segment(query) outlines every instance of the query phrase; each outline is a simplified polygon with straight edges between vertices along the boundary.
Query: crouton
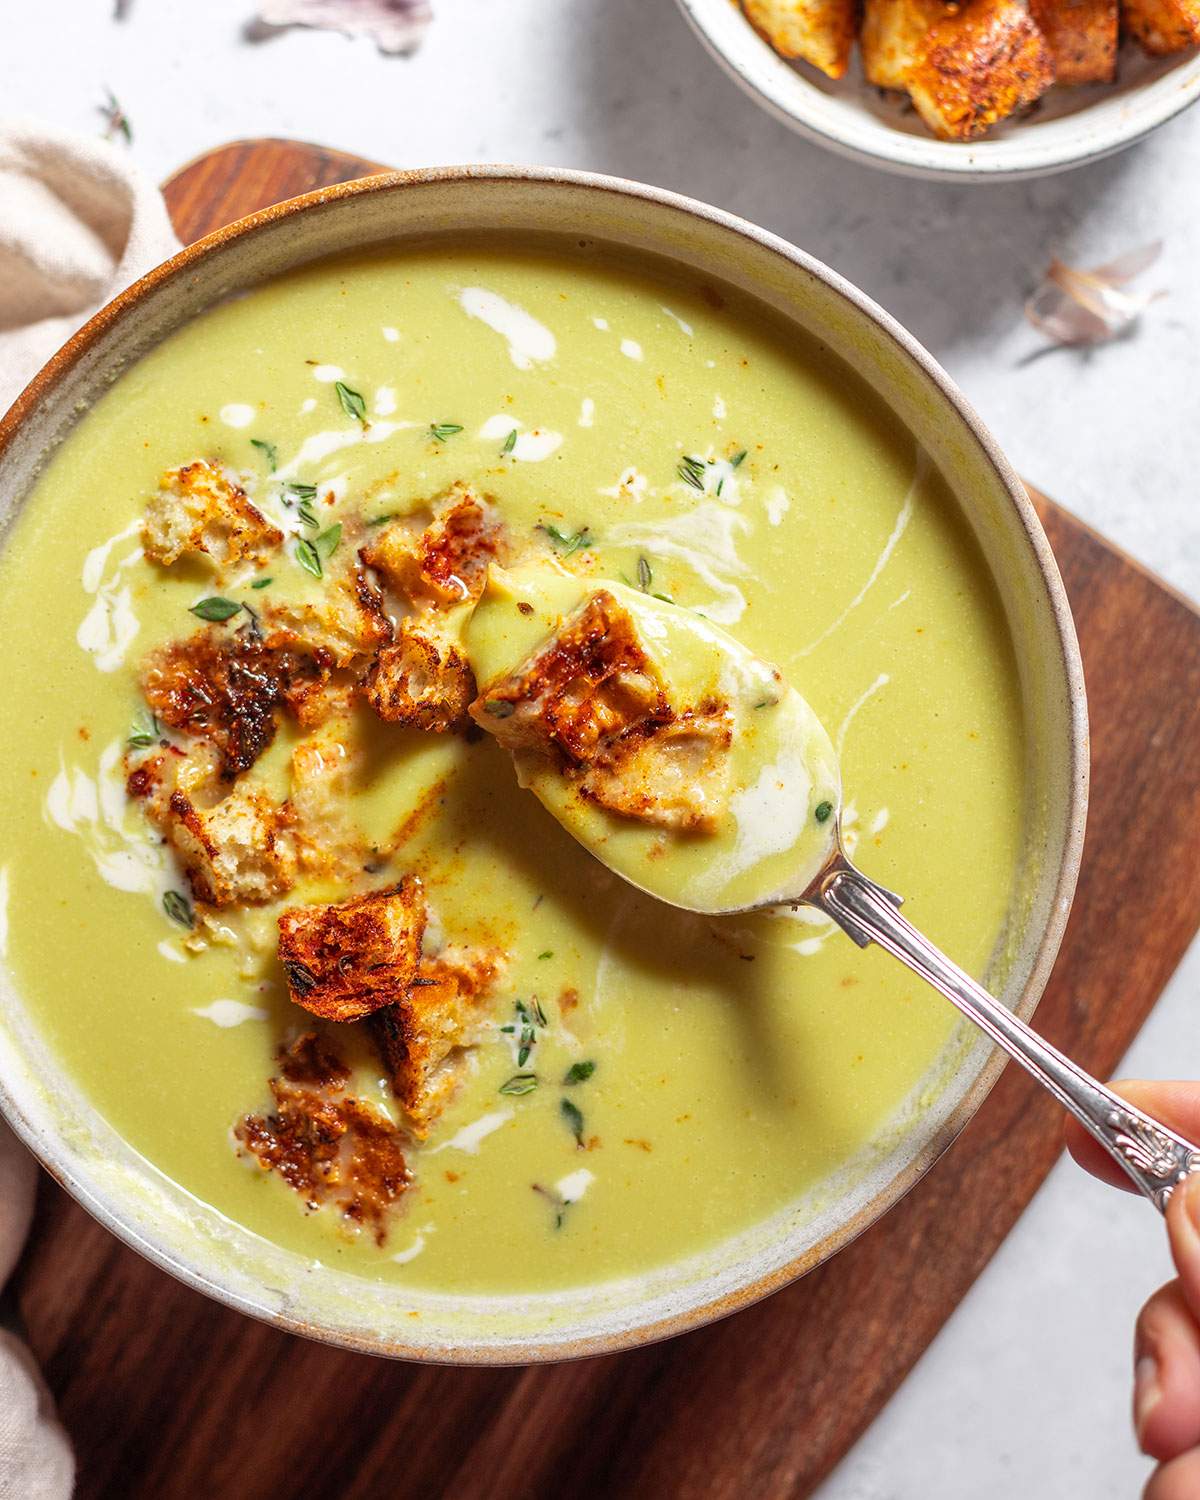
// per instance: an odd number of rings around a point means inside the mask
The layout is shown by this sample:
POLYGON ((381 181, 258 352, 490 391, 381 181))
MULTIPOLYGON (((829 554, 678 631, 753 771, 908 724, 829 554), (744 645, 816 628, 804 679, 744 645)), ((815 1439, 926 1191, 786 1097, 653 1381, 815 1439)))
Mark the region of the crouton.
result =
POLYGON ((274 652, 247 629, 235 633, 204 631, 152 653, 142 665, 142 686, 147 705, 165 726, 210 740, 220 751, 222 777, 232 779, 248 769, 271 743, 276 731, 275 710, 281 698, 280 664, 274 652))
POLYGON ((1030 10, 1034 20, 1046 39, 1052 57, 1056 84, 1070 85, 1112 81, 1116 76, 1118 33, 1118 0, 1030 0, 1030 10))
POLYGON ((207 554, 219 569, 247 558, 263 560, 283 541, 282 533, 268 523, 228 471, 203 459, 163 473, 156 495, 147 502, 142 527, 143 549, 149 558, 168 567, 186 553, 207 554))
POLYGON ((307 873, 327 878, 344 878, 359 872, 370 856, 360 830, 349 814, 352 775, 360 760, 349 720, 339 717, 301 741, 293 750, 288 805, 298 865, 307 873))
POLYGON ((383 720, 439 733, 460 727, 467 718, 467 710, 476 693, 475 679, 466 658, 454 643, 420 623, 410 620, 400 623, 393 643, 380 651, 368 674, 365 693, 376 712, 383 720))
POLYGON ((857 0, 742 0, 744 12, 754 26, 783 57, 807 61, 832 79, 841 79, 847 70, 857 25, 857 0))
POLYGON ((667 724, 651 719, 606 742, 577 778, 580 793, 612 812, 669 829, 697 833, 714 831, 727 806, 730 784, 729 752, 732 742, 732 716, 726 706, 713 703, 695 712, 686 712, 667 724))
POLYGON ((869 82, 877 87, 899 90, 907 89, 908 73, 921 56, 925 39, 933 24, 958 10, 951 0, 866 0, 860 39, 864 74, 869 82))
POLYGON ((1034 103, 1054 81, 1053 63, 1048 45, 1021 0, 973 0, 959 14, 946 17, 931 27, 922 54, 908 75, 908 88, 918 113, 931 130, 943 139, 961 141, 976 140, 997 123, 1034 103))
POLYGON ((590 760, 600 740, 654 717, 666 720, 672 718, 661 680, 642 647, 631 617, 606 590, 592 595, 561 627, 552 640, 508 677, 491 684, 469 707, 472 717, 510 751, 531 750, 546 754, 560 753, 575 765, 590 760))
POLYGON ((362 559, 390 585, 419 607, 446 607, 477 599, 483 590, 489 564, 496 555, 501 537, 501 523, 494 507, 463 484, 452 487, 433 507, 432 519, 428 510, 388 523, 361 552, 362 559))
POLYGON ((295 880, 296 862, 286 812, 275 805, 263 787, 236 786, 225 798, 206 810, 178 789, 169 796, 165 815, 159 821, 168 842, 181 860, 196 900, 218 907, 263 904, 289 891, 295 880))
POLYGON ((1121 21, 1126 31, 1139 42, 1145 51, 1153 55, 1169 55, 1200 44, 1200 0, 1121 0, 1121 21))
POLYGON ((417 1137, 423 1140, 459 1084, 468 1049, 479 1041, 486 1014, 485 1002, 492 992, 502 968, 497 955, 491 952, 450 948, 437 958, 424 960, 414 981, 396 1003, 372 1014, 369 1024, 395 1092, 417 1137))
POLYGON ((319 604, 304 600, 270 600, 263 609, 262 629, 266 645, 271 649, 311 656, 323 669, 317 676, 326 682, 329 669, 361 665, 392 638, 392 626, 383 608, 382 596, 359 566, 346 566, 337 571, 328 567, 319 604))
POLYGON ((378 1245, 386 1242, 389 1216, 412 1181, 403 1152, 404 1137, 386 1116, 365 1101, 344 1094, 350 1071, 315 1033, 309 1032, 278 1052, 279 1072, 268 1081, 275 1109, 268 1114, 243 1116, 232 1129, 239 1155, 250 1155, 264 1171, 275 1171, 302 1199, 308 1212, 330 1203, 337 1206, 350 1226, 370 1228, 378 1245))
POLYGON ((400 1000, 417 972, 427 916, 420 880, 407 876, 395 886, 336 904, 291 907, 279 913, 279 953, 293 1003, 329 1020, 354 1020, 400 1000))

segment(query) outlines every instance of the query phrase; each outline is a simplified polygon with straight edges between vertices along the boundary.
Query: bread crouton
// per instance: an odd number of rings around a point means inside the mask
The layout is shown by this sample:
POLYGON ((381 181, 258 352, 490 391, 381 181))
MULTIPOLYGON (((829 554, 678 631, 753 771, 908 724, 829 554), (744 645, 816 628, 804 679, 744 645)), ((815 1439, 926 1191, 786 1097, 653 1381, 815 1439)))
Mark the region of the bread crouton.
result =
POLYGON ((271 600, 264 606, 261 626, 266 644, 271 649, 311 655, 325 670, 362 664, 392 639, 392 626, 384 611, 382 597, 360 566, 345 566, 339 570, 327 569, 319 604, 306 600, 271 600))
POLYGON ((547 754, 559 752, 575 765, 590 760, 601 740, 655 716, 665 720, 672 716, 659 675, 647 657, 630 616, 607 591, 600 590, 564 621, 556 635, 510 676, 493 683, 469 707, 472 717, 510 751, 529 749, 547 754))
POLYGON ((330 722, 300 742, 293 750, 288 804, 298 865, 307 873, 327 878, 345 877, 358 872, 370 856, 361 832, 350 814, 353 773, 360 761, 350 722, 343 717, 330 722))
POLYGON ((362 559, 390 585, 419 607, 446 607, 477 599, 483 590, 489 564, 497 554, 503 528, 495 508, 465 485, 459 483, 433 504, 433 514, 426 510, 389 522, 361 552, 362 559))
POLYGON ((807 61, 832 79, 840 79, 846 73, 857 26, 857 0, 742 0, 744 12, 754 26, 783 57, 807 61))
POLYGON ((395 886, 335 904, 299 906, 286 909, 278 915, 279 957, 287 977, 292 1002, 326 1019, 340 1021, 355 1020, 400 1000, 417 973, 426 918, 426 909, 421 884, 415 877, 406 877, 395 886))
POLYGON ((957 9, 952 0, 865 0, 860 41, 864 74, 869 82, 878 87, 897 90, 907 89, 908 74, 922 54, 926 36, 933 25, 957 9))
POLYGON ((582 794, 610 811, 661 827, 688 832, 713 832, 726 809, 730 787, 729 753, 732 742, 732 716, 725 705, 711 704, 695 712, 686 712, 667 724, 652 719, 608 741, 580 774, 577 783, 582 794))
POLYGON ((285 893, 295 882, 296 862, 286 811, 276 806, 263 788, 242 785, 235 788, 222 800, 206 810, 178 789, 170 795, 160 826, 185 869, 196 900, 218 907, 263 904, 285 893))
POLYGON ((462 726, 476 691, 475 678, 464 655, 453 642, 415 620, 406 620, 397 629, 394 642, 380 651, 367 676, 366 697, 382 720, 438 733, 462 726))
POLYGON ((268 1081, 275 1109, 269 1113, 243 1116, 232 1129, 239 1154, 252 1156, 263 1170, 276 1172, 302 1199, 309 1212, 333 1203, 352 1226, 369 1228, 380 1245, 386 1241, 389 1216, 412 1180, 403 1151, 404 1137, 386 1116, 364 1101, 344 1094, 350 1071, 314 1032, 302 1035, 278 1053, 279 1072, 268 1081))
POLYGON ((467 1050, 479 1041, 488 1000, 502 968, 497 955, 489 951, 450 949, 436 958, 424 960, 412 984, 396 1003, 373 1013, 369 1023, 397 1097, 417 1137, 423 1140, 459 1084, 467 1050))
POLYGON ((150 653, 142 668, 142 687, 147 705, 165 726, 212 741, 221 754, 221 776, 230 780, 249 768, 271 743, 276 731, 275 710, 281 698, 280 668, 275 654, 256 636, 243 629, 233 634, 208 630, 150 653))
POLYGON ((918 113, 931 130, 943 139, 961 141, 977 140, 996 124, 1035 102, 1054 81, 1053 63, 1048 45, 1021 0, 974 0, 960 12, 935 23, 926 38, 923 53, 909 73, 907 86, 918 113))
POLYGON ((1153 55, 1169 55, 1200 44, 1200 0, 1121 0, 1121 21, 1127 33, 1136 39, 1145 51, 1153 55))
POLYGON ((207 554, 219 569, 247 558, 262 560, 283 541, 282 533, 268 523, 228 471, 203 459, 163 473, 157 493, 147 502, 141 531, 145 556, 168 567, 185 553, 207 554))
POLYGON ((1116 75, 1118 36, 1118 0, 1030 0, 1030 12, 1046 40, 1052 56, 1056 84, 1075 85, 1112 81, 1116 75))

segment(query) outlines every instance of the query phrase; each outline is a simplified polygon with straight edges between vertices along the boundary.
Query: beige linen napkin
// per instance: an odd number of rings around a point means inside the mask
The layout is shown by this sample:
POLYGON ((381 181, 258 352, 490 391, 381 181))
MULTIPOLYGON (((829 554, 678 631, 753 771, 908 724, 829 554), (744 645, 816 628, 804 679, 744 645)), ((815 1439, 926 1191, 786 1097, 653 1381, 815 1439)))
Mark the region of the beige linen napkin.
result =
POLYGON ((5 411, 39 367, 103 303, 179 248, 159 190, 135 170, 121 147, 30 121, 0 122, 0 412, 5 411))
MULTIPOLYGON (((101 305, 147 270, 179 249, 161 195, 115 146, 32 122, 0 122, 0 413, 6 409, 45 360, 101 305)), ((73 1490, 74 1463, 68 1440, 55 1418, 51 1400, 27 1348, 13 1334, 0 1330, 0 1500, 66 1500, 73 1490)), ((35 1162, 0 1121, 0 1288, 8 1280, 28 1230, 36 1178, 35 1162)))

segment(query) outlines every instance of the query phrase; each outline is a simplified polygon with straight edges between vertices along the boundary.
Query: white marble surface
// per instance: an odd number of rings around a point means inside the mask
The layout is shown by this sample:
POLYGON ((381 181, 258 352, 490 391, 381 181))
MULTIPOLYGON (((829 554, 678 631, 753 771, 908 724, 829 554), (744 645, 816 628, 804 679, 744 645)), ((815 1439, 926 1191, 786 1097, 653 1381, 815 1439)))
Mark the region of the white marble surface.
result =
MULTIPOLYGON (((1121 157, 1069 175, 1010 187, 945 187, 896 179, 850 165, 794 138, 739 93, 706 57, 669 0, 434 0, 439 19, 414 59, 384 59, 368 44, 297 31, 252 45, 241 34, 254 0, 133 0, 127 21, 115 23, 100 0, 67 0, 67 4, 5 7, 2 107, 92 131, 105 84, 121 99, 135 128, 134 153, 158 177, 204 149, 237 136, 271 134, 314 139, 401 166, 492 160, 557 164, 613 172, 693 194, 769 226, 824 259, 876 297, 936 353, 979 408, 1021 471, 1193 597, 1200 595, 1200 357, 1193 339, 1200 315, 1200 109, 1121 157), (1084 265, 1159 236, 1167 245, 1156 279, 1170 292, 1132 337, 1093 353, 1048 352, 1021 320, 1022 299, 1052 252, 1084 265)), ((1007 1500, 1012 1495, 1129 1500, 1148 1467, 1135 1453, 1125 1420, 1131 1326, 1138 1303, 1167 1273, 1165 1247, 1154 1214, 1089 1182, 1064 1162, 890 1407, 820 1492, 824 1500, 1007 1500)), ((1126 1063, 1128 1073, 1200 1077, 1200 1031, 1195 1022, 1200 950, 1193 949, 1126 1063)), ((1091 1003, 1120 1003, 1118 975, 1112 993, 1091 1003)))

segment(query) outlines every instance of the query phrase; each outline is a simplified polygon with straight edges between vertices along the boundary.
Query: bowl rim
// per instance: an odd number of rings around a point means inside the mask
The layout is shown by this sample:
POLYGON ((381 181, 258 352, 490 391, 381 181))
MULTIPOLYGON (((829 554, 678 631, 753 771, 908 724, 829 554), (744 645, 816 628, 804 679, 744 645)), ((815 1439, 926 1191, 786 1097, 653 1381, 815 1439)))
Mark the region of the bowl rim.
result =
MULTIPOLYGON (((963 143, 944 141, 931 135, 910 135, 875 120, 859 128, 841 129, 836 116, 825 117, 824 109, 804 110, 796 83, 806 84, 817 98, 823 97, 788 60, 776 52, 742 12, 739 0, 676 0, 679 7, 708 52, 741 89, 778 120, 807 139, 853 161, 898 175, 928 180, 964 183, 1010 182, 1031 179, 1098 162, 1136 143, 1200 99, 1200 55, 1193 49, 1179 55, 1179 66, 1192 62, 1190 74, 1173 87, 1163 87, 1175 71, 1130 89, 1124 97, 1132 106, 1114 114, 1109 127, 1090 129, 1082 122, 1076 136, 1060 143, 1060 149, 1048 148, 1033 127, 1009 138, 963 143), (734 54, 719 41, 718 20, 728 10, 735 11, 747 34, 746 47, 734 54)), ((1090 104, 1070 118, 1085 122, 1094 110, 1090 104)))
MULTIPOLYGON (((785 261, 793 271, 816 279, 876 326, 931 383, 968 432, 1007 495, 1038 568, 1056 627, 1057 652, 1069 695, 1066 715, 1068 750, 1065 831, 1044 929, 1014 1011, 1027 1020, 1040 999, 1062 940, 1079 871, 1088 798, 1089 744, 1085 683, 1073 618, 1053 553, 1024 486, 973 408, 935 359, 901 324, 845 278, 788 241, 720 208, 669 191, 609 175, 547 167, 488 164, 391 171, 327 186, 257 211, 198 240, 147 273, 104 306, 51 357, 0 420, 0 463, 27 420, 88 351, 118 322, 133 315, 148 295, 167 283, 183 279, 199 263, 261 229, 333 203, 429 185, 478 182, 564 186, 640 200, 708 223, 751 241, 785 261)), ((723 1295, 662 1318, 614 1332, 589 1334, 550 1343, 530 1340, 451 1347, 407 1344, 400 1335, 379 1340, 254 1302, 204 1269, 201 1257, 186 1261, 149 1239, 121 1215, 120 1203, 106 1201, 75 1173, 66 1144, 28 1119, 0 1076, 0 1113, 55 1180, 116 1238, 194 1290, 278 1328, 334 1346, 423 1363, 499 1366, 551 1362, 618 1352, 684 1333, 750 1306, 827 1260, 888 1211, 915 1185, 976 1113, 1007 1063, 1005 1055, 993 1047, 975 1079, 924 1146, 848 1220, 779 1267, 723 1295)))

